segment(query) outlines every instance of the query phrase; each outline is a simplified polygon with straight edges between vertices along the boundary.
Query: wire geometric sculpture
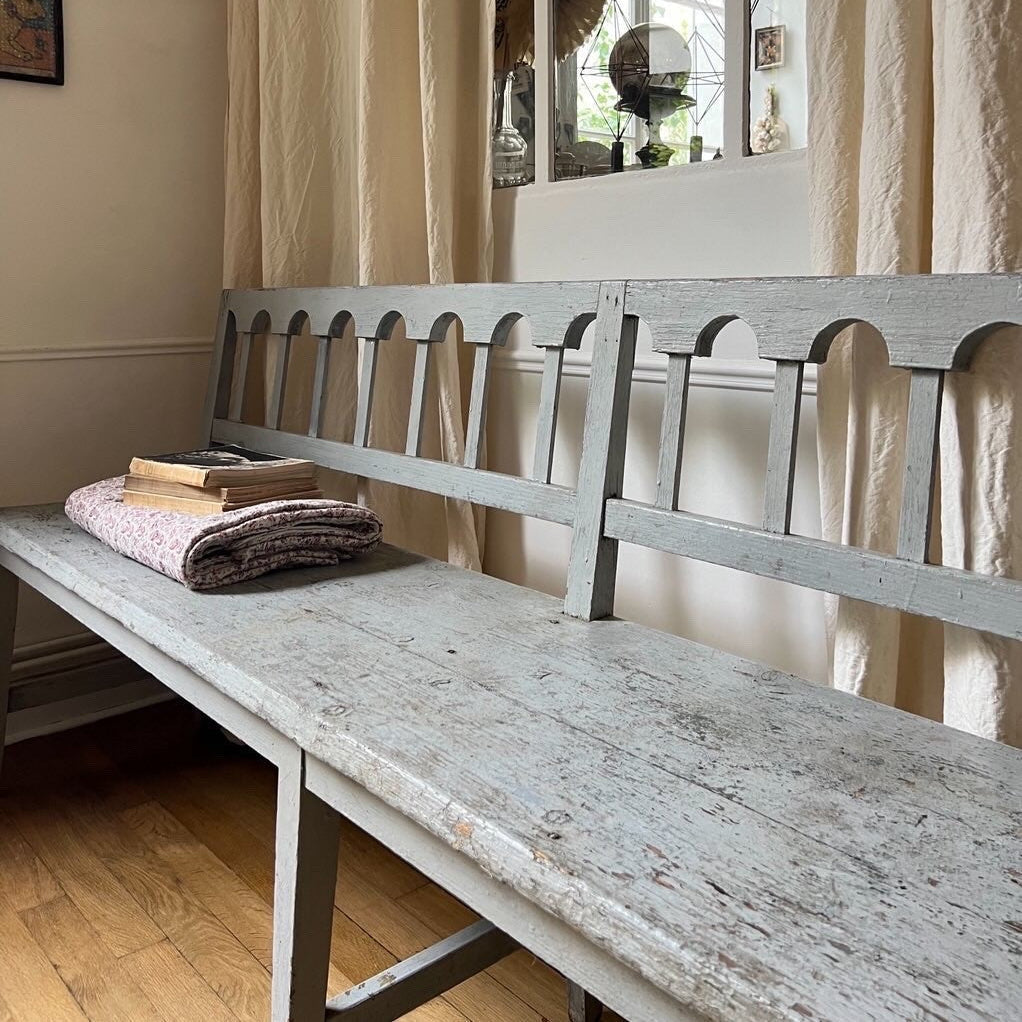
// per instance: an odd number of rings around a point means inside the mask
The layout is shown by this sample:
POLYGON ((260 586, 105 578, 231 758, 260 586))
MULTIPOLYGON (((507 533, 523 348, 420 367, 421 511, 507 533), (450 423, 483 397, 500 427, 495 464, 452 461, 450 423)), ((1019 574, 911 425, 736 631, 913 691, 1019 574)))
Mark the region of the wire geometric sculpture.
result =
POLYGON ((616 143, 612 148, 612 170, 624 169, 620 162, 623 152, 622 140, 630 131, 633 117, 645 121, 651 140, 636 154, 646 166, 663 166, 674 151, 659 140, 659 121, 679 109, 688 109, 696 135, 703 118, 720 103, 724 90, 724 26, 713 5, 702 0, 689 0, 688 4, 704 15, 707 24, 702 28, 694 24, 683 43, 689 48, 691 65, 683 75, 680 68, 668 75, 650 68, 650 32, 667 26, 631 24, 619 0, 608 0, 602 17, 588 44, 578 72, 578 79, 588 93, 593 107, 598 110, 616 143), (620 97, 610 110, 601 102, 591 83, 605 82, 609 77, 620 97), (610 30, 617 41, 613 49, 626 55, 605 63, 600 57, 599 45, 604 29, 610 30))

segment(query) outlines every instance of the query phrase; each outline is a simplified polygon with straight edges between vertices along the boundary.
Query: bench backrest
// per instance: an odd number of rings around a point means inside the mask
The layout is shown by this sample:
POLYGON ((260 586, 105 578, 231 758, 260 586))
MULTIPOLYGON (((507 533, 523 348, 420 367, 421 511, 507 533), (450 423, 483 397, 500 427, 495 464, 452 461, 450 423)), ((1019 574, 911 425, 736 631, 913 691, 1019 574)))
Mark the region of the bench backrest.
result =
POLYGON ((1016 638, 1022 638, 1022 582, 927 563, 944 373, 965 370, 980 341, 1005 325, 1022 324, 1022 276, 985 274, 944 276, 640 281, 248 290, 224 292, 205 411, 205 430, 211 441, 236 443, 283 456, 308 457, 327 468, 572 526, 565 610, 584 619, 613 613, 618 541, 624 541, 1016 638), (911 373, 902 506, 897 552, 888 554, 790 534, 796 446, 804 364, 825 362, 832 341, 843 329, 857 322, 873 324, 886 341, 891 365, 911 373), (691 358, 709 356, 720 329, 740 318, 756 333, 760 357, 776 363, 762 527, 677 510, 691 358), (528 479, 479 468, 493 348, 504 344, 514 323, 524 316, 530 323, 533 344, 545 350, 533 465, 528 479), (621 500, 631 376, 640 320, 650 329, 654 346, 668 361, 654 503, 621 500), (459 465, 420 457, 432 347, 444 341, 456 319, 475 352, 464 461, 459 465), (417 346, 405 453, 369 447, 378 344, 388 343, 399 320, 417 346), (577 488, 550 483, 564 349, 576 348, 592 323, 593 355, 577 488), (319 435, 331 345, 340 344, 350 323, 363 346, 353 443, 324 439, 319 435), (306 436, 281 431, 290 343, 306 326, 318 345, 306 436), (252 344, 265 335, 279 335, 264 427, 241 423, 241 405, 252 344))
MULTIPOLYGON (((608 490, 601 539, 605 545, 623 541, 1019 639, 1022 635, 1022 582, 928 563, 944 373, 964 371, 980 342, 1000 327, 1022 323, 1022 275, 982 275, 679 281, 629 281, 624 291, 625 334, 634 333, 638 319, 650 328, 654 350, 667 353, 668 363, 654 503, 621 500, 620 488, 608 490), (860 322, 872 324, 885 339, 891 365, 911 373, 900 523, 896 553, 888 554, 790 534, 796 446, 804 364, 825 362, 832 341, 845 327, 860 322), (775 361, 776 377, 770 426, 762 525, 758 527, 677 510, 691 358, 709 355, 720 329, 739 317, 756 333, 760 357, 775 361)), ((594 590, 578 584, 569 595, 570 612, 598 617, 613 612, 613 574, 596 574, 594 590)), ((618 441, 626 428, 627 401, 612 428, 618 441)), ((620 478, 623 442, 612 451, 614 481, 620 478)), ((594 384, 608 388, 607 373, 595 376, 594 384)), ((632 365, 628 342, 618 354, 632 365)))
MULTIPOLYGON (((576 490, 550 482, 556 431, 564 349, 578 348, 584 330, 598 318, 601 285, 594 282, 540 284, 302 288, 225 291, 222 301, 205 410, 204 435, 213 442, 235 443, 281 456, 309 458, 322 466, 363 478, 395 484, 568 525, 575 523, 576 490), (545 352, 532 474, 525 479, 480 468, 493 350, 505 343, 514 324, 521 318, 528 320, 534 345, 545 352), (422 434, 434 345, 455 342, 450 327, 459 320, 465 341, 475 347, 464 456, 461 465, 421 457, 422 434), (379 344, 390 344, 398 323, 403 321, 405 337, 417 346, 404 454, 369 446, 379 344), (353 442, 321 438, 329 359, 334 345, 352 344, 352 334, 362 347, 353 442), (310 416, 305 436, 281 431, 292 339, 307 329, 318 347, 310 400, 310 416), (274 346, 264 426, 241 422, 242 403, 253 346, 274 335, 284 342, 274 346)), ((615 336, 620 324, 620 310, 610 329, 615 336)))

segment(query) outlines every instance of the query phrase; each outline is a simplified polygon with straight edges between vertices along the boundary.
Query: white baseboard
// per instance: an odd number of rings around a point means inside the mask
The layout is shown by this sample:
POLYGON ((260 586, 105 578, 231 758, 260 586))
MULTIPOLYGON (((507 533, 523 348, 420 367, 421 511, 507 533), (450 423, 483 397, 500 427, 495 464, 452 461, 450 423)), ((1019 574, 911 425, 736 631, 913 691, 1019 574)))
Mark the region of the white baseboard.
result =
POLYGON ((172 698, 173 694, 130 660, 90 633, 79 634, 20 647, 15 651, 6 744, 60 731, 172 698))

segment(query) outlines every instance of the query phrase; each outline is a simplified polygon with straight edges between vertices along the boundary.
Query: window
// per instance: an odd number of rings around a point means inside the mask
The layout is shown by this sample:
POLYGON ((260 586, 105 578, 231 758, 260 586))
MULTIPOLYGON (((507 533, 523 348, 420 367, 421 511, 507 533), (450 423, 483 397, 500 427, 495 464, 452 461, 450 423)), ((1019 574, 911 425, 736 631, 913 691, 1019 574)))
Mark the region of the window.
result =
POLYGON ((806 146, 805 0, 535 0, 537 53, 547 41, 554 59, 552 72, 541 58, 534 68, 520 69, 511 113, 528 144, 528 180, 532 180, 539 160, 540 181, 590 177, 773 153, 806 146), (535 137, 548 129, 548 140, 535 137))
MULTIPOLYGON (((711 158, 723 149, 722 118, 724 83, 724 8, 722 0, 608 0, 595 29, 578 50, 565 56, 557 68, 555 139, 555 168, 557 177, 574 177, 679 164, 711 158)), ((569 37, 567 27, 559 26, 557 19, 570 15, 571 5, 554 5, 554 39, 569 37)))

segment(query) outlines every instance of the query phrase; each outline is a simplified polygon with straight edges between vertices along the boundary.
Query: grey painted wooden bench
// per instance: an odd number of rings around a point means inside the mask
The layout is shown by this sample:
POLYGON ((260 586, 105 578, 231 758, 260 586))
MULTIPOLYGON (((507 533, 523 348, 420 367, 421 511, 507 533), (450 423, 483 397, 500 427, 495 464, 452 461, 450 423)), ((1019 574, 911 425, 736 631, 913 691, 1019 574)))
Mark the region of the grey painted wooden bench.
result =
POLYGON ((522 945, 570 977, 572 1019, 595 1018, 601 1001, 631 1019, 1013 1019, 1022 1003, 1022 753, 832 691, 697 643, 612 618, 617 544, 623 540, 1022 639, 1022 584, 925 563, 943 374, 964 368, 976 346, 998 324, 1022 320, 1022 278, 985 276, 803 280, 631 282, 228 292, 221 310, 204 426, 205 437, 313 459, 328 467, 572 526, 566 601, 389 547, 337 569, 284 572, 218 593, 196 594, 108 550, 70 525, 56 507, 11 509, 0 514, 0 635, 11 645, 18 578, 48 596, 278 765, 279 773, 273 1020, 394 1018, 522 945), (860 319, 883 331, 894 363, 912 373, 903 513, 897 556, 848 548, 788 534, 803 363, 823 360, 838 329, 860 319), (736 315, 748 321, 777 370, 762 528, 677 511, 689 366, 736 315), (484 921, 325 1004, 340 812, 477 910, 484 921), (546 352, 532 477, 520 480, 479 468, 491 355, 521 313, 546 352), (656 495, 652 505, 621 499, 630 377, 639 316, 669 359, 656 495), (477 351, 463 466, 419 457, 431 346, 440 343, 456 315, 477 351), (405 454, 368 447, 376 353, 402 316, 418 352, 405 454), (593 324, 594 354, 578 485, 550 483, 562 354, 593 324), (329 358, 351 318, 363 347, 354 443, 318 437, 329 358), (283 335, 265 427, 240 422, 241 392, 254 336, 283 335), (317 363, 308 436, 280 430, 290 344, 316 343, 317 363), (313 341, 296 339, 307 322, 313 341))

